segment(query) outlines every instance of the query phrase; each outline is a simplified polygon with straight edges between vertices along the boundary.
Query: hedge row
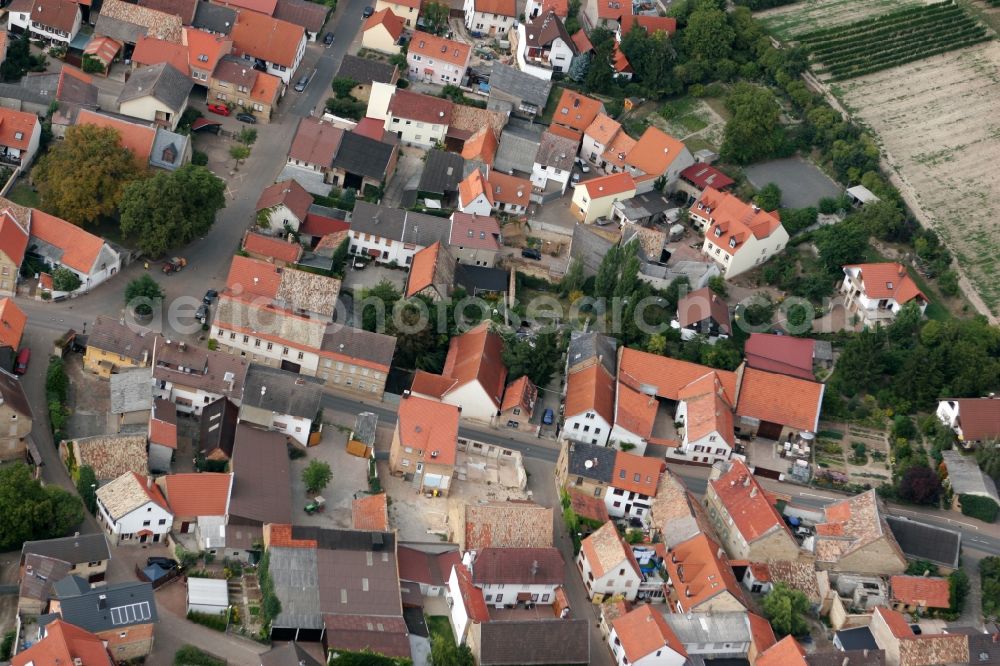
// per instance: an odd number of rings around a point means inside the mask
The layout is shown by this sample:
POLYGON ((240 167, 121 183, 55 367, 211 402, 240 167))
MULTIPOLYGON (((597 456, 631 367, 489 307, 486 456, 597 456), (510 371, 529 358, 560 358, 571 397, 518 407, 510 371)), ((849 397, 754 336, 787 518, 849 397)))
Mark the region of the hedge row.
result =
POLYGON ((976 495, 962 494, 959 498, 962 514, 968 516, 982 520, 988 523, 993 523, 1000 512, 1000 508, 995 501, 990 498, 976 495))

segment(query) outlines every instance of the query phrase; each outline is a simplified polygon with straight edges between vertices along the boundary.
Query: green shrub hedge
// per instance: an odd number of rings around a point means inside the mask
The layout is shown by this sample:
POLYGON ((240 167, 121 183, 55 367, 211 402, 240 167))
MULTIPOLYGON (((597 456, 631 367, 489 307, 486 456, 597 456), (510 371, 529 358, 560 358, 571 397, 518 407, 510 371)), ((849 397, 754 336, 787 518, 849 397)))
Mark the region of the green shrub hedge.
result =
POLYGON ((1000 508, 995 501, 990 498, 976 495, 962 494, 959 498, 962 514, 968 516, 982 520, 988 523, 993 523, 996 519, 1000 508))

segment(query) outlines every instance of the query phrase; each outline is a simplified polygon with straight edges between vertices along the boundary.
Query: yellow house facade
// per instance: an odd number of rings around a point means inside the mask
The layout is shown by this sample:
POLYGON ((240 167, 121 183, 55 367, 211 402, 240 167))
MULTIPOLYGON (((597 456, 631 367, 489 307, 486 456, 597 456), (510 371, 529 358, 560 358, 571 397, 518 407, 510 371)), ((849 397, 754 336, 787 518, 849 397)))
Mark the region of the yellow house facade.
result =
POLYGON ((615 202, 633 197, 636 193, 636 186, 632 177, 627 173, 618 173, 585 181, 576 185, 572 199, 571 211, 578 220, 584 223, 592 223, 601 218, 611 219, 612 207, 615 202))

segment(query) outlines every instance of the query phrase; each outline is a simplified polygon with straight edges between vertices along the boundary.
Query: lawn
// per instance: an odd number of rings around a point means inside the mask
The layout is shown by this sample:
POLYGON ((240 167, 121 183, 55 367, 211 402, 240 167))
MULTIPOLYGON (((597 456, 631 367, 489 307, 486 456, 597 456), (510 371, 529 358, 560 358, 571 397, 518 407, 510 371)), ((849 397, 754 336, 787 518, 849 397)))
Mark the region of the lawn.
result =
POLYGON ((454 645, 454 637, 449 618, 446 616, 426 616, 426 622, 432 642, 436 636, 440 636, 442 640, 454 645))
POLYGON ((35 192, 27 182, 22 180, 17 183, 8 193, 7 198, 15 203, 25 207, 38 208, 40 203, 40 198, 37 192, 35 192))
POLYGON ((564 89, 562 86, 553 86, 550 92, 549 98, 540 118, 541 121, 545 123, 551 123, 555 111, 564 89))

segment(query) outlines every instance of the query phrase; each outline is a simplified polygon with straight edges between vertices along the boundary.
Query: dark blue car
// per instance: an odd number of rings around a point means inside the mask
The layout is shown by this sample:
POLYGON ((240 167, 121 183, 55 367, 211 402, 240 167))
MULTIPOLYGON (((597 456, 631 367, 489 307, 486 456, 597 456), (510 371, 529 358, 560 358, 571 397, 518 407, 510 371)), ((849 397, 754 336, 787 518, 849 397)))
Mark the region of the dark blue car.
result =
POLYGON ((554 412, 550 407, 544 410, 542 418, 542 425, 552 425, 554 421, 554 412))

